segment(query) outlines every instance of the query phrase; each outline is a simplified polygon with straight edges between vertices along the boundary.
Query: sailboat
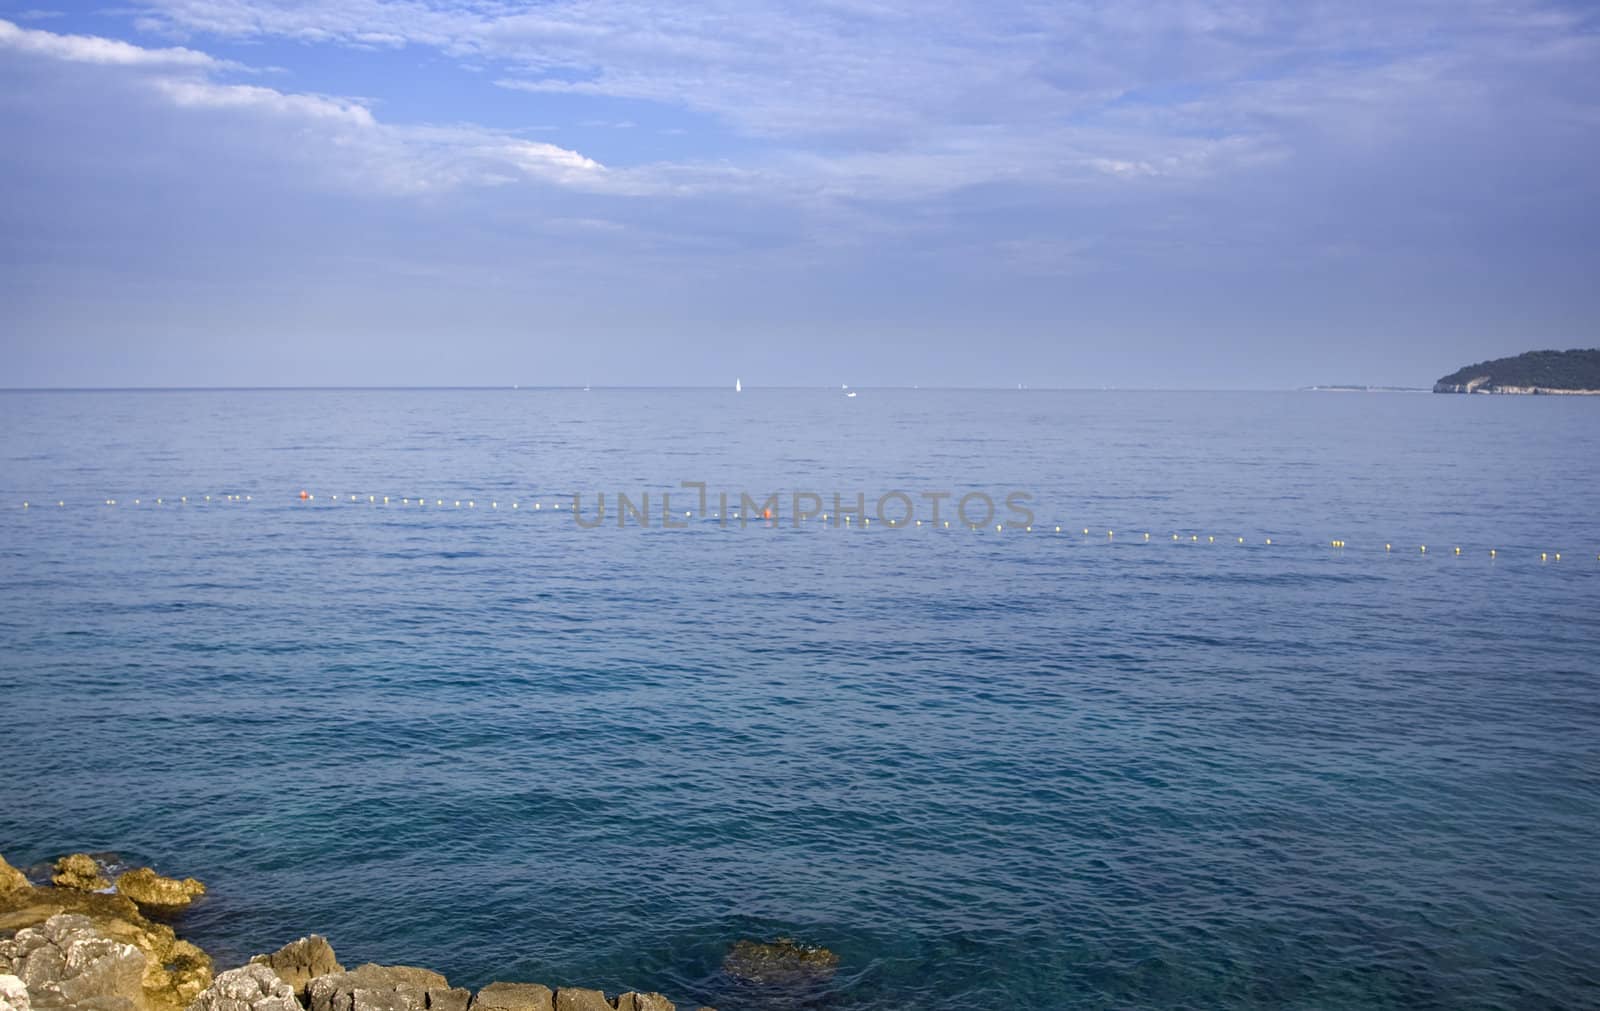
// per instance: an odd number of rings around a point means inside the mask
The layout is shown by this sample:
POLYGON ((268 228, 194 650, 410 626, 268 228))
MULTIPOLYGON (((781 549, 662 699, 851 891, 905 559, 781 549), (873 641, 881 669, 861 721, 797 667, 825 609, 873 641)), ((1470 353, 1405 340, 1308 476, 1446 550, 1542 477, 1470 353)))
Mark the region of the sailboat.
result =
POLYGON ((735 388, 735 393, 742 392, 742 383, 740 379, 736 377, 735 388))

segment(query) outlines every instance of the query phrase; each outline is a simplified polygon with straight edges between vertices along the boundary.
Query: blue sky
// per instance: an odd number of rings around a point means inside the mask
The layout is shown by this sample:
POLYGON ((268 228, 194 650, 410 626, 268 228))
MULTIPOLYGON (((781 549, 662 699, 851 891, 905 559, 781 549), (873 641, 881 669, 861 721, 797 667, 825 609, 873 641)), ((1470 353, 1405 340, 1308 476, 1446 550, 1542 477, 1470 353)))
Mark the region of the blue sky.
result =
POLYGON ((1278 388, 1325 381, 1424 384, 1466 362, 1534 348, 1599 344, 1600 14, 1590 5, 1497 0, 1269 4, 1258 2, 881 3, 415 2, 411 0, 138 0, 119 7, 0 6, 0 386, 516 383, 857 384, 1278 388))

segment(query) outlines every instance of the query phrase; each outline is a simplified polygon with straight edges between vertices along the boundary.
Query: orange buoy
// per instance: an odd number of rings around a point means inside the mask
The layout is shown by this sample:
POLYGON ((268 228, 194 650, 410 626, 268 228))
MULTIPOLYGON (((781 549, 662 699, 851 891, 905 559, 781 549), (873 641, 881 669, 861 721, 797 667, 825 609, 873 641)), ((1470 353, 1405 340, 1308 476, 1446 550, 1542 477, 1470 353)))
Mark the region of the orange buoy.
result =
POLYGON ((772 517, 772 511, 769 507, 763 510, 763 518, 770 520, 772 517))
POLYGON ((307 491, 301 490, 298 497, 302 500, 306 500, 309 499, 309 495, 307 491))

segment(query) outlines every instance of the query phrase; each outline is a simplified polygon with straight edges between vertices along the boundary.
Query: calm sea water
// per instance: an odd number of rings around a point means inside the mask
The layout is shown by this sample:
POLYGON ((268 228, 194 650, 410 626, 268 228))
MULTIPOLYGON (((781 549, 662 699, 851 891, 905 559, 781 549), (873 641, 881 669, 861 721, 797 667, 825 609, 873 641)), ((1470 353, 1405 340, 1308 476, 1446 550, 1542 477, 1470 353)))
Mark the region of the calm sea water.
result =
POLYGON ((225 963, 318 930, 344 958, 431 965, 465 986, 500 978, 663 991, 681 1003, 738 1008, 1265 1007, 1595 1007, 1600 994, 1600 399, 1270 394, 863 391, 476 391, 0 393, 0 700, 0 852, 16 864, 97 848, 206 880, 213 890, 182 928, 225 963), (729 526, 696 514, 686 530, 580 529, 556 501, 675 488, 684 480, 727 491, 854 493, 1031 492, 1034 530, 804 524, 729 526), (782 934, 834 948, 842 963, 831 983, 807 995, 743 988, 719 970, 733 940, 782 934))

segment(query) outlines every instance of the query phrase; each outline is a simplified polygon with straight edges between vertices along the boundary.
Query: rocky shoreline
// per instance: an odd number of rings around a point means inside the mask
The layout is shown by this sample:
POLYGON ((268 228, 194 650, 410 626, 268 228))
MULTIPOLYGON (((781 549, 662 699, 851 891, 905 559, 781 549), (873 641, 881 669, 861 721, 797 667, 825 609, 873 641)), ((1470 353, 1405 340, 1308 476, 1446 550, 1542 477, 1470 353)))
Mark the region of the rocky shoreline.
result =
POLYGON ((1435 384, 1433 392, 1447 394, 1534 395, 1573 395, 1577 396, 1600 395, 1600 389, 1575 389, 1533 386, 1515 386, 1494 384, 1488 377, 1482 377, 1463 383, 1446 383, 1442 381, 1435 384))
MULTIPOLYGON (((675 1005, 660 993, 629 991, 610 998, 601 990, 516 982, 494 982, 475 992, 451 985, 443 975, 421 967, 367 964, 346 970, 326 938, 312 934, 221 972, 199 947, 180 938, 167 922, 206 892, 199 880, 164 877, 150 868, 133 869, 109 878, 104 864, 81 852, 55 862, 48 885, 35 883, 0 857, 0 1011, 430 1011, 676 1011, 675 1005)), ((814 984, 831 976, 839 961, 831 951, 782 938, 772 941, 739 941, 731 947, 723 970, 752 985, 814 984)))

